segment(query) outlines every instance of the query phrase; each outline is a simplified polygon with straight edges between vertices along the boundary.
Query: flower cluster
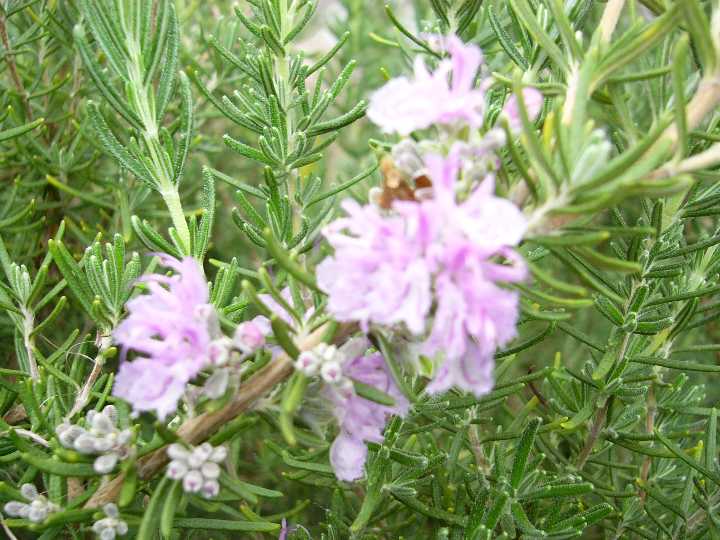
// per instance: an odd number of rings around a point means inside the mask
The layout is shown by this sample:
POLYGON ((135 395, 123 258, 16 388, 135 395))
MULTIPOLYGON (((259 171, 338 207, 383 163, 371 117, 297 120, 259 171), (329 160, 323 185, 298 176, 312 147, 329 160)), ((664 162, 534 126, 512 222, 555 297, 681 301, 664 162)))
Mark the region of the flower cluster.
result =
POLYGON ((341 480, 352 481, 362 477, 367 454, 366 442, 383 442, 382 433, 388 418, 393 415, 406 416, 410 404, 397 387, 388 370, 382 355, 378 353, 366 355, 369 345, 365 338, 355 338, 347 342, 339 349, 331 345, 322 344, 300 355, 295 363, 296 369, 308 376, 319 375, 324 383, 321 395, 332 405, 333 413, 341 430, 331 446, 330 460, 336 475, 341 480), (392 397, 395 402, 393 406, 382 405, 357 395, 354 389, 354 381, 368 385, 392 397))
POLYGON ((198 263, 193 258, 186 258, 181 261, 164 255, 161 262, 177 271, 177 275, 167 276, 158 274, 142 277, 150 293, 138 296, 127 303, 128 317, 115 329, 114 338, 125 350, 132 349, 144 355, 132 362, 123 362, 118 372, 113 393, 131 403, 135 411, 155 411, 158 417, 163 418, 175 410, 188 382, 213 360, 210 356, 210 347, 214 340, 220 337, 219 327, 213 306, 209 302, 208 287, 198 263))
POLYGON ((113 405, 108 405, 100 412, 93 410, 89 411, 86 416, 86 428, 75 424, 62 423, 55 429, 59 441, 64 447, 73 449, 83 454, 98 455, 94 462, 94 470, 100 474, 107 474, 114 469, 118 461, 128 457, 133 432, 129 429, 120 429, 118 425, 117 410, 113 405))
MULTIPOLYGON (((161 420, 175 410, 188 385, 204 368, 221 368, 227 364, 233 349, 237 349, 244 356, 251 354, 264 345, 270 325, 259 318, 239 325, 232 340, 221 333, 216 309, 209 302, 208 285, 198 261, 189 257, 179 260, 163 255, 162 263, 176 271, 174 276, 155 274, 141 278, 150 293, 138 296, 127 303, 128 317, 116 328, 114 339, 122 345, 124 354, 131 349, 142 355, 131 362, 122 362, 117 375, 113 393, 131 404, 135 412, 154 411, 161 420)), ((220 397, 227 386, 228 372, 218 369, 206 386, 206 395, 211 398, 220 397)))
POLYGON ((482 125, 485 102, 484 88, 475 88, 475 78, 482 59, 481 51, 476 46, 466 46, 455 35, 446 39, 445 48, 450 55, 450 59, 442 60, 434 72, 430 73, 421 57, 417 57, 414 66, 414 78, 400 77, 391 80, 373 95, 367 113, 368 117, 385 131, 407 135, 416 130, 426 128, 434 124, 448 124, 462 121, 474 127, 482 125))
POLYGON ((302 352, 298 357, 295 363, 296 369, 308 377, 314 376, 319 374, 325 383, 331 384, 347 386, 349 382, 343 375, 342 370, 342 363, 344 356, 334 345, 329 345, 321 343, 311 350, 302 352))
MULTIPOLYGON (((386 132, 408 135, 414 131, 427 128, 435 124, 476 128, 483 124, 485 109, 485 91, 489 84, 489 80, 483 80, 477 87, 475 82, 484 56, 477 46, 464 44, 456 35, 441 39, 444 48, 450 58, 441 60, 435 71, 430 73, 422 57, 417 57, 414 64, 414 78, 398 77, 391 80, 373 94, 367 112, 368 118, 386 132)), ((522 96, 530 118, 537 115, 542 105, 542 94, 533 88, 525 88, 522 96)), ((512 129, 519 129, 521 124, 517 98, 511 95, 502 112, 512 129)))
POLYGON ((39 494, 36 488, 33 484, 27 483, 21 486, 20 490, 22 497, 28 502, 10 501, 4 505, 4 510, 6 514, 12 517, 18 517, 27 519, 34 523, 42 523, 50 514, 60 511, 59 506, 47 500, 47 498, 39 494))
POLYGON ((493 195, 493 182, 490 176, 464 201, 457 202, 455 186, 461 163, 455 151, 449 157, 429 156, 426 163, 433 186, 433 197, 419 202, 395 202, 393 215, 386 215, 373 205, 361 206, 351 200, 342 204, 348 215, 329 225, 323 232, 336 252, 318 266, 318 283, 329 295, 328 309, 341 321, 359 321, 366 330, 370 323, 391 326, 403 323, 409 332, 422 340, 422 352, 433 357, 441 352, 446 357, 428 391, 440 392, 454 385, 481 395, 491 388, 492 357, 495 349, 514 337, 517 318, 517 294, 500 287, 497 283, 519 281, 525 277, 524 263, 509 246, 517 245, 525 230, 525 218, 511 202, 493 195), (509 265, 500 263, 502 257, 509 265))
MULTIPOLYGON (((494 351, 514 338, 518 314, 518 295, 500 285, 525 279, 525 264, 512 247, 519 244, 527 228, 525 217, 512 202, 494 195, 494 181, 488 161, 505 138, 500 129, 492 129, 482 141, 454 141, 446 158, 433 151, 420 152, 434 145, 401 141, 392 153, 400 171, 411 181, 422 174, 431 185, 392 203, 389 211, 372 204, 363 206, 349 199, 342 204, 347 215, 326 226, 324 234, 336 252, 317 267, 318 283, 329 295, 328 308, 339 321, 358 321, 366 331, 371 323, 391 327, 403 326, 420 345, 420 352, 440 363, 427 391, 442 392, 453 386, 481 395, 491 389, 494 351)), ((483 90, 475 88, 475 79, 482 56, 475 46, 463 44, 453 35, 446 40, 450 59, 441 61, 437 70, 430 75, 421 61, 416 62, 416 80, 394 79, 374 95, 368 116, 385 130, 404 134, 436 123, 464 125, 475 129, 483 123, 483 90), (407 108, 394 106, 404 91, 407 108)), ((527 89, 522 96, 530 116, 538 114, 543 98, 535 89, 527 89)), ((520 127, 518 98, 510 98, 503 112, 513 129, 520 127)))
POLYGON ((118 536, 124 536, 128 531, 128 524, 120 518, 118 507, 114 503, 110 503, 103 506, 103 511, 106 517, 99 520, 94 523, 92 529, 97 535, 100 540, 113 540, 118 536))
POLYGON ((227 457, 227 451, 225 447, 214 447, 209 443, 204 443, 196 447, 187 448, 177 443, 169 445, 167 452, 171 460, 166 471, 166 476, 174 480, 182 481, 184 491, 188 493, 200 493, 206 498, 211 498, 217 495, 220 489, 219 480, 221 470, 219 464, 227 457))
POLYGON ((358 356, 345 362, 342 370, 344 377, 369 385, 391 396, 396 403, 392 406, 382 405, 359 396, 354 392, 345 391, 342 386, 326 386, 325 392, 334 405, 334 413, 340 427, 340 433, 333 442, 330 453, 330 460, 337 477, 342 480, 352 481, 361 478, 368 451, 365 442, 383 442, 383 430, 389 417, 393 415, 405 416, 409 409, 409 403, 399 390, 392 378, 382 355, 377 353, 365 356, 358 356))

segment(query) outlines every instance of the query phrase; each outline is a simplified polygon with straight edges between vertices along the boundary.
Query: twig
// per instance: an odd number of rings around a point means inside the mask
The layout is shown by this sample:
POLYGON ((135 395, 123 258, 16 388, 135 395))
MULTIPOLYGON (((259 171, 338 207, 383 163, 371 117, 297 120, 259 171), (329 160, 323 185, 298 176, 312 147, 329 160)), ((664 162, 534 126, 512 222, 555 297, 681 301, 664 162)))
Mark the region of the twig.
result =
POLYGON ((2 514, 0 514, 0 525, 1 525, 9 540, 18 540, 18 539, 13 533, 10 528, 6 525, 4 518, 2 514))
POLYGON ((613 32, 616 27, 622 10, 625 4, 625 0, 609 0, 606 5, 599 25, 600 37, 605 44, 609 42, 613 32))
POLYGON ((91 372, 77 396, 73 406, 64 419, 69 420, 76 414, 82 410, 86 405, 89 399, 92 388, 97 379, 102 372, 102 368, 105 362, 105 355, 112 344, 112 340, 110 336, 101 336, 99 340, 98 351, 93 363, 93 367, 91 372))
MULTIPOLYGON (((177 435, 189 444, 197 444, 205 440, 223 426, 239 415, 248 410, 262 397, 294 372, 291 359, 283 353, 270 362, 267 366, 245 381, 233 400, 220 410, 206 413, 186 421, 177 431, 177 435)), ((165 446, 138 460, 137 467, 138 477, 142 480, 148 480, 159 472, 169 462, 165 446)), ((98 490, 85 505, 86 508, 100 507, 115 500, 119 494, 124 480, 124 474, 121 473, 98 490)), ((309 350, 321 342, 327 326, 322 325, 298 344, 299 350, 309 350)))
POLYGON ((486 476, 489 472, 489 467, 482 450, 482 445, 478 433, 477 425, 471 424, 468 427, 468 435, 471 445, 472 450, 474 455, 477 468, 486 476))
POLYGON ((7 424, 14 425, 19 423, 28 418, 27 412, 23 404, 19 403, 11 408, 6 414, 3 419, 7 424))
POLYGON ((609 400, 606 400, 602 407, 597 412, 589 434, 585 444, 578 458, 577 467, 578 470, 582 470, 593 449, 602 428, 605 423, 609 404, 609 400))
MULTIPOLYGON (((50 446, 49 442, 41 436, 29 430, 24 429, 20 428, 13 429, 17 435, 27 438, 47 448, 51 447, 50 446)), ((1 434, 6 435, 6 432, 1 434)))
POLYGON ((31 310, 26 307, 22 307, 23 319, 23 342, 26 350, 31 379, 35 382, 39 380, 39 370, 34 355, 34 346, 32 337, 32 333, 34 325, 34 316, 31 310))
MULTIPOLYGON (((651 384, 648 392, 647 405, 646 428, 646 432, 651 435, 654 431, 654 421, 657 408, 654 392, 654 384, 651 384)), ((640 495, 641 500, 644 501, 646 497, 646 492, 644 488, 646 486, 651 462, 650 456, 646 456, 642 464, 640 476, 642 489, 640 495)))
POLYGON ((677 163, 669 163, 658 169, 651 174, 649 178, 656 179, 662 179, 667 178, 681 174, 700 170, 714 166, 720 163, 720 143, 716 143, 706 150, 685 159, 677 163))

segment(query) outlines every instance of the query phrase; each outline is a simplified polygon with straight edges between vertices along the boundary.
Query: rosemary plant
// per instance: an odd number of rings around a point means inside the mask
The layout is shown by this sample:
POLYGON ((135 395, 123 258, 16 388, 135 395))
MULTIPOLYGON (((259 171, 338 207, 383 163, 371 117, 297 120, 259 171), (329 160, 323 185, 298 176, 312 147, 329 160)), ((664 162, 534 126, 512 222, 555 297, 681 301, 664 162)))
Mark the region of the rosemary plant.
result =
POLYGON ((720 468, 717 445, 720 329, 720 3, 716 0, 413 0, 244 0, 238 3, 170 0, 9 0, 0 4, 0 162, 0 527, 5 538, 100 538, 461 539, 521 538, 720 539, 720 468))

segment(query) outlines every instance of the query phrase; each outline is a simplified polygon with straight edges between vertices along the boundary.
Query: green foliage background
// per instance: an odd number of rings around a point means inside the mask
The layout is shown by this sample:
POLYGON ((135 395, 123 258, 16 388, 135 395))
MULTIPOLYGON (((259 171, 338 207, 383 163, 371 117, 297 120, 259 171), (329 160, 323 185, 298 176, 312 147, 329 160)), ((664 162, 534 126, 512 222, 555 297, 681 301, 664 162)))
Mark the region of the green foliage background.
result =
MULTIPOLYGON (((720 47, 718 6, 712 1, 468 0, 322 2, 306 28, 279 45, 307 8, 305 2, 258 0, 240 3, 245 25, 228 2, 13 0, 0 7, 1 66, 0 203, 0 501, 15 500, 20 483, 32 481, 65 509, 45 525, 6 519, 19 538, 83 538, 98 513, 80 509, 102 481, 93 475, 74 485, 78 456, 65 454, 53 438, 55 428, 74 407, 95 364, 102 370, 91 380, 85 405, 99 409, 109 401, 117 352, 107 338, 120 317, 136 276, 156 267, 148 252, 164 251, 201 258, 228 328, 254 314, 253 291, 271 288, 263 269, 283 268, 302 284, 325 252, 316 235, 344 196, 367 200, 368 187, 381 183, 376 160, 393 143, 362 117, 363 101, 388 78, 408 73, 414 55, 428 51, 425 34, 454 32, 481 46, 496 83, 489 92, 489 118, 498 114, 509 92, 531 83, 546 94, 544 111, 501 155, 499 190, 523 206, 534 226, 522 249, 534 277, 524 285, 520 337, 497 357, 496 389, 479 400, 465 395, 422 396, 423 380, 405 377, 417 400, 408 419, 391 421, 383 445, 372 445, 366 481, 351 486, 337 482, 327 462, 333 427, 308 421, 318 414, 310 397, 288 419, 281 387, 214 437, 230 445, 231 477, 275 492, 224 489, 218 501, 171 497, 158 477, 132 481, 133 463, 127 464, 122 513, 138 538, 273 538, 282 518, 301 526, 289 538, 720 538, 720 477, 716 439, 720 339, 718 265, 720 47), (138 40, 149 52, 138 65, 123 56, 114 64, 111 37, 103 38, 117 5, 151 21, 138 40), (314 87, 328 93, 326 111, 304 123, 303 84, 312 110, 314 87), (324 62, 324 84, 293 71, 292 59, 303 50, 298 66, 324 62), (141 111, 160 102, 163 85, 172 90, 151 131, 141 111), (611 38, 607 13, 619 6, 622 10, 611 38), (32 444, 28 430, 50 441, 49 449, 32 444), (339 41, 344 44, 331 59, 322 56, 339 41), (315 150, 300 140, 316 135, 315 150), (297 444, 288 446, 287 422, 297 444)), ((137 425, 139 451, 146 454, 172 438, 178 424, 163 428, 142 417, 137 425)), ((389 356, 402 350, 398 336, 390 336, 389 356)))

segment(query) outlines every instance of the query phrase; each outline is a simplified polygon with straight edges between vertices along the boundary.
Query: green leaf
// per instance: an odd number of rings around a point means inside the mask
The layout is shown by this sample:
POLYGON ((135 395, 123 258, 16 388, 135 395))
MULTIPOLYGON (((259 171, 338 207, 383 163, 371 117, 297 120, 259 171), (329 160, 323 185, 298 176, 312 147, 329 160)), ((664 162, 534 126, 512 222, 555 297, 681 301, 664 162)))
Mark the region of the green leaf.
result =
POLYGON ((254 485, 235 478, 230 477, 227 473, 223 471, 220 477, 220 482, 222 486, 252 504, 258 504, 258 497, 271 498, 279 498, 284 496, 281 492, 264 488, 260 486, 254 485))
POLYGON ((385 10, 387 15, 390 19, 393 25, 404 35, 410 40, 417 45, 427 53, 439 59, 440 55, 429 47, 427 43, 413 35, 396 17, 392 9, 390 4, 385 4, 385 10))
POLYGON ((16 127, 0 131, 0 142, 2 142, 16 138, 44 124, 45 120, 44 118, 38 118, 38 119, 16 127))
POLYGON ((524 71, 529 70, 529 64, 515 46, 511 38, 505 30, 493 11, 492 6, 488 5, 487 10, 488 19, 491 27, 502 47, 511 59, 518 67, 524 71))
POLYGON ((107 78, 103 75, 90 50, 90 48, 80 27, 76 27, 74 34, 75 41, 84 65, 93 82, 110 106, 119 114, 134 128, 139 130, 142 129, 142 124, 136 113, 130 109, 118 92, 108 83, 107 78))
POLYGON ((227 520, 200 518, 180 518, 175 520, 174 524, 175 528, 206 530, 231 531, 252 532, 272 532, 280 529, 280 525, 275 523, 260 521, 261 522, 253 521, 227 520))
POLYGON ((174 172, 173 180, 177 183, 179 182, 184 170, 185 164, 193 134, 193 102, 188 79, 184 72, 180 72, 179 77, 180 84, 181 106, 180 138, 173 166, 174 172))
MULTIPOLYGON (((159 530, 162 517, 162 510, 169 491, 177 482, 172 480, 165 476, 163 476, 155 487, 148 504, 144 511, 136 536, 137 540, 154 540, 156 534, 159 530)), ((178 526, 176 521, 174 526, 178 526)))
POLYGON ((194 247, 194 257, 199 260, 203 260, 209 246, 215 217, 215 187, 213 174, 207 167, 203 167, 202 171, 204 183, 203 186, 202 206, 203 212, 200 222, 196 241, 194 247))
POLYGON ((388 394, 371 385, 366 384, 356 380, 353 380, 353 385, 357 395, 363 398, 376 403, 390 407, 393 407, 396 403, 394 398, 388 394))
MULTIPOLYGON (((717 66, 718 62, 717 56, 718 52, 715 47, 718 42, 709 23, 708 17, 705 15, 704 8, 698 0, 686 0, 677 3, 685 20, 686 27, 692 38, 694 48, 697 52, 702 68, 705 73, 712 73, 717 66)), ((686 56, 678 56, 678 59, 685 60, 686 56)), ((678 63, 677 58, 675 63, 678 63)))
MULTIPOLYGON (((314 124, 307 130, 308 136, 312 137, 334 131, 338 130, 356 121, 364 116, 368 105, 367 101, 361 99, 351 110, 344 114, 333 119, 314 124)), ((302 165, 294 165, 296 168, 302 165)))
POLYGON ((61 241, 56 241, 52 239, 48 241, 48 248, 55 262, 70 288, 85 310, 89 315, 92 311, 92 304, 94 295, 86 283, 86 277, 75 260, 67 250, 61 241))
POLYGON ((353 186, 374 173, 379 168, 379 162, 376 162, 374 165, 347 181, 340 184, 336 187, 327 192, 326 192, 315 197, 305 204, 305 208, 308 208, 313 205, 337 194, 347 190, 353 186))
POLYGON ((300 266, 279 244, 268 228, 263 231, 263 238, 265 241, 269 252, 273 257, 278 265, 289 273, 298 281, 306 285, 317 292, 321 292, 316 283, 315 278, 300 266))
POLYGON ((677 361, 670 360, 662 357, 632 357, 629 362, 651 365, 655 365, 681 371, 691 371, 711 373, 720 373, 720 366, 695 362, 677 361))
POLYGON ((569 70, 568 69, 567 61, 563 53, 541 25, 536 16, 533 12, 527 0, 509 0, 509 4, 519 19, 534 39, 559 68, 565 71, 569 70))
POLYGON ((542 245, 555 246, 567 246, 590 245, 599 243, 605 241, 610 237, 610 233, 606 231, 597 231, 579 234, 575 233, 560 234, 549 236, 536 236, 528 238, 528 240, 542 245))
POLYGON ((460 526, 464 526, 466 521, 465 517, 448 512, 442 509, 431 507, 425 504, 415 497, 409 496, 401 490, 390 488, 390 492, 394 498, 415 512, 422 514, 430 518, 444 522, 460 526))
POLYGON ((268 157, 262 152, 253 148, 252 147, 234 139, 228 135, 224 135, 223 140, 228 147, 237 152, 244 157, 270 166, 276 165, 276 161, 268 157))
POLYGON ((505 511, 505 507, 510 495, 501 491, 495 493, 493 499, 493 503, 490 509, 487 513, 483 521, 482 525, 488 532, 488 538, 490 538, 489 533, 494 530, 498 522, 505 511))
POLYGON ((661 433, 659 429, 655 429, 654 434, 659 441, 676 457, 684 462, 689 466, 699 472, 703 477, 707 478, 720 487, 720 475, 716 472, 705 467, 690 457, 680 448, 672 442, 665 436, 661 433))
POLYGON ((581 482, 579 483, 571 483, 545 486, 538 489, 527 492, 520 495, 521 500, 536 500, 550 498, 569 497, 581 495, 592 492, 594 488, 593 484, 589 482, 581 482))
POLYGON ((515 455, 512 468, 510 483, 514 489, 518 489, 523 478, 530 451, 534 444, 536 434, 542 422, 541 418, 534 418, 529 422, 520 439, 515 455))
POLYGON ((184 494, 181 481, 175 481, 168 492, 162 507, 160 522, 160 531, 163 538, 169 538, 171 537, 174 518, 179 505, 184 494))
POLYGON ((182 258, 182 253, 172 244, 163 238, 150 224, 147 220, 141 220, 138 216, 132 215, 131 222, 133 229, 144 245, 154 252, 163 252, 178 258, 182 258))
POLYGON ((37 454, 25 452, 21 454, 22 460, 34 467, 44 472, 66 477, 87 477, 100 476, 94 469, 91 464, 79 463, 67 463, 60 461, 56 458, 44 458, 37 454))
POLYGON ((88 103, 88 115, 93 126, 97 134, 99 141, 109 154, 115 158, 119 163, 139 179, 143 181, 153 189, 159 189, 157 181, 148 169, 145 164, 133 157, 130 153, 117 139, 108 126, 97 105, 92 102, 88 103))

